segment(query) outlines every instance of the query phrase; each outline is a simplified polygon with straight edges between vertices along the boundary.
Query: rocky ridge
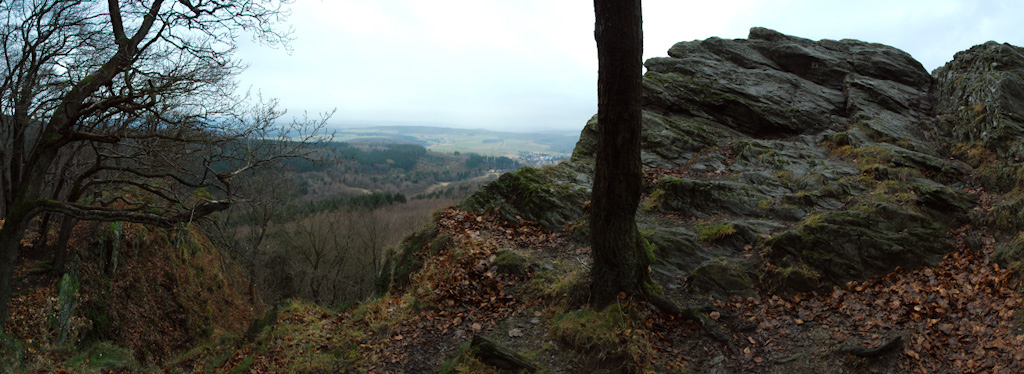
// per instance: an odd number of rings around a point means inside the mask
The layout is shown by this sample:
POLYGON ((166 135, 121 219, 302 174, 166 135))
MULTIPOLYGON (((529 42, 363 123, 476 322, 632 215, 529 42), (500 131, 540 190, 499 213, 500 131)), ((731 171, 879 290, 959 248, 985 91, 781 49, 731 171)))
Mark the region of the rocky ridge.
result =
MULTIPOLYGON (((676 44, 663 56, 645 62, 642 160, 647 173, 646 192, 638 214, 641 231, 656 248, 656 275, 668 292, 685 298, 693 295, 746 296, 820 290, 900 269, 936 264, 952 247, 948 231, 953 223, 993 220, 971 211, 978 197, 968 187, 986 187, 1009 195, 1000 199, 1011 205, 1022 203, 1014 197, 1024 109, 1021 68, 1024 58, 1021 48, 991 42, 957 54, 954 60, 931 75, 908 54, 893 47, 854 40, 809 40, 755 27, 747 39, 730 40, 717 38, 676 44)), ((552 230, 571 229, 581 244, 586 242, 586 210, 598 124, 594 117, 583 131, 571 162, 545 169, 528 169, 503 176, 463 203, 468 210, 497 211, 510 220, 523 219, 538 222, 552 230)), ((1009 208, 1002 221, 1013 222, 1009 208)))
MULTIPOLYGON (((582 132, 570 162, 504 174, 402 244, 380 281, 384 294, 407 296, 424 287, 422 277, 450 273, 430 264, 461 252, 482 285, 497 277, 498 251, 519 255, 521 280, 480 292, 456 291, 466 315, 494 325, 477 332, 534 356, 551 371, 762 372, 1016 372, 1023 361, 1024 325, 1020 281, 1024 263, 1024 169, 1021 165, 1023 49, 993 42, 971 48, 931 74, 905 52, 888 46, 853 40, 809 40, 754 27, 747 39, 682 42, 645 63, 642 158, 645 169, 644 196, 636 215, 640 230, 655 252, 653 275, 661 291, 686 309, 682 315, 626 299, 602 312, 586 309, 589 198, 598 123, 592 118, 582 132), (512 297, 509 306, 527 304, 509 315, 472 314, 489 306, 478 298, 489 293, 512 297)), ((438 365, 435 351, 400 350, 418 358, 398 367, 422 370, 438 365)), ((452 364, 485 366, 484 359, 451 352, 452 364)), ((435 284, 434 294, 445 294, 443 282, 435 284)), ((451 339, 436 336, 409 343, 451 339)))

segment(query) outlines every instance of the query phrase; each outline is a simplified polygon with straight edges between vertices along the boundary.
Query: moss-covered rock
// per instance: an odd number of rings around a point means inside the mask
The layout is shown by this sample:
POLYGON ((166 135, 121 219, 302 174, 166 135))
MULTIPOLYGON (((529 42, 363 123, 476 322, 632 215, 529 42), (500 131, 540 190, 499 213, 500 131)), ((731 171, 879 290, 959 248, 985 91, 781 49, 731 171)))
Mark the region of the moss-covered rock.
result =
MULTIPOLYGON (((879 202, 860 205, 848 210, 822 213, 810 216, 794 228, 775 235, 766 241, 764 254, 767 261, 778 268, 807 269, 797 275, 806 278, 806 274, 814 273, 822 286, 842 285, 850 281, 864 279, 891 271, 897 267, 912 268, 934 263, 953 247, 946 232, 947 226, 935 220, 897 205, 879 202)), ((804 291, 801 289, 786 289, 785 291, 804 291)), ((793 283, 782 280, 781 284, 793 283)))
POLYGON ((496 180, 486 185, 463 202, 460 207, 469 211, 498 211, 507 221, 518 222, 523 219, 536 222, 553 231, 561 230, 566 224, 577 220, 582 216, 584 204, 590 197, 590 177, 585 173, 586 167, 576 164, 560 164, 562 165, 539 168, 523 168, 518 171, 504 174, 496 180))
POLYGON ((1024 231, 1020 232, 1010 240, 997 245, 993 258, 1001 265, 1016 272, 1021 275, 1024 275, 1024 231))
MULTIPOLYGON (((933 265, 953 246, 946 230, 955 222, 994 222, 1007 236, 1023 230, 1021 213, 1024 175, 1021 167, 1024 112, 1017 80, 1024 75, 1024 53, 1015 47, 990 43, 963 54, 932 76, 906 53, 887 46, 852 40, 807 40, 756 27, 747 39, 680 42, 669 49, 669 56, 650 59, 645 64, 641 160, 647 172, 643 202, 637 212, 639 229, 654 249, 656 274, 674 285, 689 284, 689 292, 717 295, 752 295, 756 290, 805 291, 872 277, 902 267, 933 265), (975 208, 974 183, 990 185, 1010 194, 993 199, 993 215, 975 208)), ((555 167, 523 170, 503 176, 463 202, 463 209, 499 212, 506 220, 533 220, 552 230, 565 230, 580 242, 587 242, 586 209, 600 125, 594 117, 585 125, 571 160, 555 167)))
POLYGON ((751 297, 758 296, 755 288, 757 284, 756 267, 752 266, 752 261, 733 258, 720 257, 703 261, 691 272, 687 280, 690 287, 694 293, 711 295, 721 299, 731 295, 737 295, 745 297, 751 297))
POLYGON ((661 187, 665 192, 665 197, 661 207, 666 211, 677 212, 682 215, 703 218, 722 213, 741 215, 755 215, 759 213, 758 202, 771 197, 750 184, 729 181, 666 177, 660 183, 661 187))
POLYGON ((431 224, 415 233, 405 238, 397 248, 389 251, 376 283, 377 293, 382 294, 393 288, 402 289, 409 284, 411 275, 422 268, 424 261, 424 256, 435 254, 447 248, 450 244, 450 236, 442 235, 435 224, 431 224))
POLYGON ((497 274, 507 274, 517 276, 526 276, 528 273, 530 264, 522 255, 510 250, 502 250, 497 253, 493 262, 492 261, 492 266, 497 274))

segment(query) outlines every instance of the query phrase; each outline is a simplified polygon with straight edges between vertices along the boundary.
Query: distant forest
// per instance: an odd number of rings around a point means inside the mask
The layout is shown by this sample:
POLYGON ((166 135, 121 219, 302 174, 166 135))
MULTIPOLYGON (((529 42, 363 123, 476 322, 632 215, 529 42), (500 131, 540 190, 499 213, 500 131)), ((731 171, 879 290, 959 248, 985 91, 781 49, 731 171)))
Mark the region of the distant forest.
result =
MULTIPOLYGON (((388 173, 395 169, 399 169, 405 172, 412 172, 422 160, 430 162, 432 158, 439 158, 440 154, 428 154, 427 150, 423 145, 394 143, 370 143, 362 142, 333 142, 328 144, 324 151, 329 159, 335 160, 352 168, 354 172, 375 174, 388 173)), ((474 153, 468 153, 462 154, 456 151, 453 156, 464 158, 464 168, 479 171, 492 169, 513 170, 521 166, 519 162, 506 156, 486 156, 474 153)), ((321 161, 317 162, 300 158, 292 158, 286 162, 289 170, 299 173, 320 172, 336 166, 334 164, 321 161)), ((455 180, 467 179, 468 173, 463 177, 455 180)), ((438 173, 433 175, 438 178, 438 173)))

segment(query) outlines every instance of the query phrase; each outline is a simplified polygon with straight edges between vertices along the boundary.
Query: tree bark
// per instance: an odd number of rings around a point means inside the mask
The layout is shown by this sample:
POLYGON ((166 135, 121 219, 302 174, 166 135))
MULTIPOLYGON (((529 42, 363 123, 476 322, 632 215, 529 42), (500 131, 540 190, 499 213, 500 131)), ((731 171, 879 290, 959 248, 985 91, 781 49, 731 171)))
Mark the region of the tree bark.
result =
POLYGON ((13 272, 19 253, 21 236, 24 225, 20 223, 26 220, 18 215, 19 212, 15 205, 14 209, 9 210, 7 218, 2 228, 0 228, 0 336, 5 333, 5 325, 10 313, 8 302, 13 295, 13 272))
POLYGON ((52 272, 56 276, 60 276, 64 274, 67 258, 68 246, 73 229, 78 220, 69 215, 64 215, 61 219, 61 225, 59 229, 58 239, 54 249, 54 264, 52 272))
POLYGON ((39 236, 33 241, 32 246, 35 250, 42 250, 46 246, 49 235, 52 214, 43 213, 42 220, 38 228, 39 236))
POLYGON ((595 0, 595 38, 597 43, 599 67, 598 90, 598 142, 594 182, 590 210, 590 224, 593 264, 591 272, 591 289, 593 305, 599 309, 613 302, 620 291, 629 294, 642 294, 650 281, 649 268, 650 260, 636 226, 635 215, 641 194, 642 176, 640 156, 642 73, 642 21, 640 0, 595 0))

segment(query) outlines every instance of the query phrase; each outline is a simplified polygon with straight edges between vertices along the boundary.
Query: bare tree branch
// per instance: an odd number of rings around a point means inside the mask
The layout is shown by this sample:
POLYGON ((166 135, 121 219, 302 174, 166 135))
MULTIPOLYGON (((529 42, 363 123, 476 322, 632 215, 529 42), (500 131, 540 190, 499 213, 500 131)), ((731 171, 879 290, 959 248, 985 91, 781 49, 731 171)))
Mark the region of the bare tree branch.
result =
POLYGON ((0 154, 0 212, 7 223, 0 229, 0 327, 7 316, 11 272, 19 250, 20 228, 41 212, 59 213, 76 219, 130 221, 167 227, 177 223, 190 222, 228 207, 234 198, 232 180, 255 169, 271 166, 286 157, 313 157, 327 118, 284 123, 275 102, 237 92, 234 78, 245 66, 233 57, 238 31, 246 31, 270 46, 287 43, 291 31, 279 29, 285 0, 135 0, 131 1, 35 0, 0 2, 0 12, 8 21, 0 27, 0 154), (217 197, 196 202, 197 189, 210 189, 217 197), (118 201, 110 206, 99 200, 118 201))

